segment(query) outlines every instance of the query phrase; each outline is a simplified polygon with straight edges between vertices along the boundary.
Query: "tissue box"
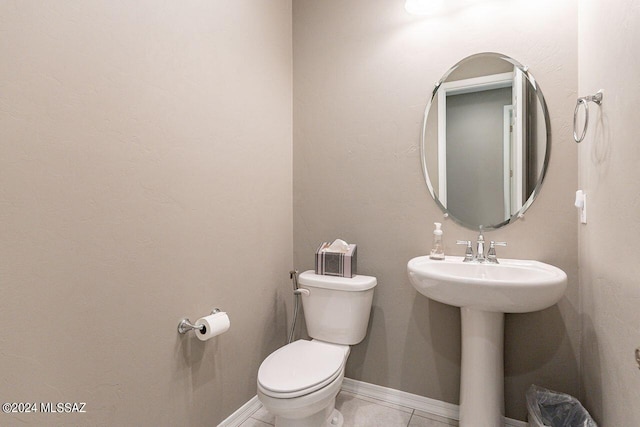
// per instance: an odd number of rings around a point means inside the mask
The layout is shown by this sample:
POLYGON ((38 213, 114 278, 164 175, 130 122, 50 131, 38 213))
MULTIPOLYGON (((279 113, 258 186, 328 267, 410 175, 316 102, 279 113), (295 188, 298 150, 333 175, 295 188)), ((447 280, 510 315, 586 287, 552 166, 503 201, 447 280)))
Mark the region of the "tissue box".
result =
POLYGON ((349 250, 345 253, 323 251, 323 249, 328 247, 331 243, 329 242, 323 242, 317 250, 315 257, 315 273, 319 275, 326 275, 353 278, 357 273, 357 244, 349 244, 349 250))

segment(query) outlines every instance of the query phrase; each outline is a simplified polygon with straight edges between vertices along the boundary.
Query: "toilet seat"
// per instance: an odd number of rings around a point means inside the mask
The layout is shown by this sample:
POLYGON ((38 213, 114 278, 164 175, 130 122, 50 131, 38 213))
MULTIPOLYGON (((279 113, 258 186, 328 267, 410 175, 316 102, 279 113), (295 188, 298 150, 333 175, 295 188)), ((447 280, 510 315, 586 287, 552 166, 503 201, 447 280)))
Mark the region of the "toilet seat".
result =
POLYGON ((311 393, 326 386, 342 374, 349 351, 349 346, 316 341, 298 340, 277 350, 266 358, 259 368, 258 377, 258 387, 263 394, 276 398, 292 398, 311 393))

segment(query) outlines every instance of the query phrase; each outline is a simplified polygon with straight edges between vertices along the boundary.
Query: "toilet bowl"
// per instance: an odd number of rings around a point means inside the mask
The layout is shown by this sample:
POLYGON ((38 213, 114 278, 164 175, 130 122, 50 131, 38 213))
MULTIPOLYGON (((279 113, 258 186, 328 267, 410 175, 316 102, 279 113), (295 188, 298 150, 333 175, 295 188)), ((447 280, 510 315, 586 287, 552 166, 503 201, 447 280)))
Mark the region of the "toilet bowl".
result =
POLYGON ((343 423, 342 415, 335 408, 335 399, 343 382, 346 362, 350 352, 350 346, 361 342, 365 337, 371 309, 374 288, 378 282, 375 277, 359 275, 349 278, 316 275, 312 270, 300 274, 298 281, 300 288, 309 290, 301 296, 308 333, 312 340, 299 340, 278 349, 264 360, 258 371, 257 394, 265 409, 276 417, 276 427, 340 427, 343 423))
POLYGON ((349 346, 327 343, 315 340, 310 341, 298 340, 281 348, 269 356, 261 365, 258 375, 258 396, 266 410, 276 416, 276 425, 280 427, 296 426, 303 427, 331 426, 338 427, 342 426, 342 417, 335 409, 335 399, 342 385, 346 361, 350 350, 349 346))

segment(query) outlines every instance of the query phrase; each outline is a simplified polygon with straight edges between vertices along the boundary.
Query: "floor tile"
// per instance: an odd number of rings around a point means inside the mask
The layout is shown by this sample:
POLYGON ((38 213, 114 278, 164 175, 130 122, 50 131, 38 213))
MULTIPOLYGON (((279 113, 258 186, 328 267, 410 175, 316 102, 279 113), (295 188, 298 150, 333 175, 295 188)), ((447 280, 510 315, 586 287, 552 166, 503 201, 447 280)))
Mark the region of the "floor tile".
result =
MULTIPOLYGON (((459 425, 457 421, 418 410, 373 398, 341 390, 336 399, 336 407, 343 415, 345 420, 344 427, 374 427, 378 426, 391 427, 450 427, 459 425)), ((244 422, 240 427, 271 427, 275 425, 275 417, 262 406, 251 415, 251 418, 244 422)))
POLYGON ((411 413, 358 398, 346 393, 340 393, 336 400, 336 408, 341 412, 344 417, 344 427, 406 427, 411 417, 411 413))
POLYGON ((275 416, 270 413, 262 406, 255 413, 250 416, 255 419, 256 419, 271 425, 275 425, 275 416))
POLYGON ((429 418, 418 416, 414 414, 411 419, 408 427, 451 427, 451 424, 429 418))
POLYGON ((273 425, 264 422, 253 418, 249 418, 249 419, 243 422, 240 426, 241 427, 272 427, 273 425))
POLYGON ((417 416, 440 422, 444 425, 449 426, 459 426, 459 422, 456 420, 454 420, 436 415, 421 411, 416 409, 413 416, 417 416))
POLYGON ((356 398, 387 407, 400 410, 401 411, 411 413, 413 412, 413 408, 411 408, 404 406, 388 402, 374 398, 342 390, 339 394, 342 394, 345 399, 349 397, 356 398))

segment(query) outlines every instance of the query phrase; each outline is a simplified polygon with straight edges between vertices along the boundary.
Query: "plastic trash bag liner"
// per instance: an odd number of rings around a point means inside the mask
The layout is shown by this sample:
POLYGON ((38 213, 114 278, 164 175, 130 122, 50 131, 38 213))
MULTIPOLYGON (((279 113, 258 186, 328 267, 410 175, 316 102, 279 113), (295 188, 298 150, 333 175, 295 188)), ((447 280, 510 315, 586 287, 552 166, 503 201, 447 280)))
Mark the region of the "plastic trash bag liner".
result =
POLYGON ((567 394, 553 391, 535 385, 531 385, 526 394, 527 407, 529 412, 530 422, 535 420, 540 426, 557 427, 597 427, 597 425, 588 412, 577 399, 567 394))

